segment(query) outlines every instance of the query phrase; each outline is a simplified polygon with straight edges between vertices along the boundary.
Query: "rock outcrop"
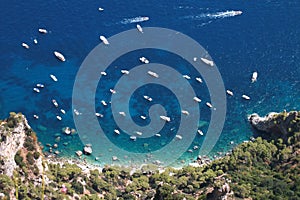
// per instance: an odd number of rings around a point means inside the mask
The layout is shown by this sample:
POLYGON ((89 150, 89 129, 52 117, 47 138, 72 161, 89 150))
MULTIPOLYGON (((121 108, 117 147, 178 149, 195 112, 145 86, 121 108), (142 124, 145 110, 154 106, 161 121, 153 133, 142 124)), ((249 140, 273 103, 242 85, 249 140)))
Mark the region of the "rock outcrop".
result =
POLYGON ((7 175, 12 177, 14 169, 17 167, 14 157, 17 151, 18 151, 23 147, 26 136, 26 131, 30 129, 30 127, 27 122, 26 118, 23 115, 19 114, 11 113, 9 118, 6 120, 1 122, 0 125, 0 149, 1 169, 2 173, 7 175))
POLYGON ((278 113, 272 112, 265 116, 266 117, 261 117, 257 114, 255 113, 249 116, 249 120, 252 126, 256 129, 260 131, 261 131, 274 134, 279 134, 284 137, 288 136, 290 134, 288 133, 298 132, 300 129, 300 112, 294 111, 289 112, 283 111, 282 113, 278 113))

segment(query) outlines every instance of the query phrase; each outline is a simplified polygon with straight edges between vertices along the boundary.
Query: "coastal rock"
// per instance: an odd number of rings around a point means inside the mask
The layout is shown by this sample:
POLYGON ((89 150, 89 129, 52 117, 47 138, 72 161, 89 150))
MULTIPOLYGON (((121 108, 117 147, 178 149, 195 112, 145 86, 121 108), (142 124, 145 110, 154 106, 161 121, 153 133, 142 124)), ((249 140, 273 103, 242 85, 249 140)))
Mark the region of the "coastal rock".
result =
POLYGON ((288 112, 284 111, 280 113, 278 113, 272 112, 267 115, 263 117, 261 117, 257 114, 255 113, 249 116, 249 120, 251 125, 257 130, 269 133, 279 134, 285 137, 291 132, 296 132, 300 130, 300 112, 294 111, 288 112))
POLYGON ((26 133, 30 128, 26 119, 23 115, 20 114, 10 113, 10 117, 7 120, 0 123, 0 159, 4 162, 2 163, 4 167, 1 167, 1 171, 8 176, 12 176, 13 175, 13 171, 15 170, 17 166, 14 157, 17 151, 19 151, 23 146, 24 142, 26 138, 26 133), (11 128, 11 130, 6 127, 10 127, 10 123, 13 123, 14 125, 15 126, 11 128))

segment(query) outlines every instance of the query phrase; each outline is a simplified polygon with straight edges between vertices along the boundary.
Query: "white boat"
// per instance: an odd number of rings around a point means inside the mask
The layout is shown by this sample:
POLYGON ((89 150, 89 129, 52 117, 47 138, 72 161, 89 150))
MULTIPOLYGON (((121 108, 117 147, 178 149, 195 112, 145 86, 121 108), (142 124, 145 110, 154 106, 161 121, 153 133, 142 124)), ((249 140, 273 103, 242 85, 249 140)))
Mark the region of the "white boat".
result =
POLYGON ((253 83, 257 81, 258 73, 259 72, 253 72, 251 80, 252 82, 253 83))
POLYGON ((37 44, 38 43, 37 39, 35 39, 33 40, 34 44, 37 44))
POLYGON ((188 80, 192 79, 189 77, 191 76, 185 75, 183 75, 183 79, 184 78, 188 80))
POLYGON ((75 115, 77 115, 77 116, 81 114, 77 109, 75 109, 73 110, 75 115))
POLYGON ((106 45, 109 45, 109 43, 105 36, 100 36, 100 40, 106 45))
POLYGON ((41 91, 37 88, 33 88, 34 91, 38 93, 41 91))
POLYGON ((23 42, 22 45, 25 49, 29 49, 30 48, 29 45, 23 42))
POLYGON ((105 10, 101 7, 99 7, 98 9, 99 11, 103 11, 105 10))
POLYGON ((62 117, 57 115, 56 117, 60 122, 62 119, 62 117))
POLYGON ((207 102, 206 101, 206 105, 210 108, 212 108, 213 107, 211 103, 207 102))
POLYGON ((129 71, 127 70, 121 70, 121 73, 124 74, 128 75, 129 73, 129 71))
POLYGON ((59 106, 56 100, 54 99, 52 99, 52 102, 55 107, 58 107, 59 106))
POLYGON ((149 62, 149 60, 148 59, 144 57, 140 57, 139 60, 143 63, 148 64, 149 62))
POLYGON ((197 61, 197 57, 194 57, 193 60, 195 63, 197 61))
POLYGON ((152 71, 148 71, 147 73, 151 76, 157 78, 160 76, 156 73, 152 71))
POLYGON ((104 72, 100 72, 101 75, 106 76, 107 74, 107 73, 103 71, 104 72))
POLYGON ((164 116, 160 116, 161 119, 167 122, 170 122, 171 121, 170 117, 164 116))
POLYGON ((140 136, 142 135, 142 132, 138 131, 135 132, 135 133, 140 136))
POLYGON ((48 32, 46 29, 40 28, 38 30, 40 33, 47 34, 48 32))
POLYGON ((110 92, 113 94, 117 93, 116 92, 116 90, 112 89, 110 89, 110 92))
POLYGON ((119 135, 120 135, 120 131, 117 129, 115 129, 114 132, 119 135))
POLYGON ((180 135, 176 135, 175 137, 180 140, 182 139, 182 136, 180 135))
POLYGON ((146 118, 146 116, 140 116, 141 119, 145 120, 146 118))
POLYGON ((103 100, 101 101, 102 105, 107 106, 107 103, 103 100))
POLYGON ((54 55, 60 60, 64 62, 66 60, 63 54, 57 51, 54 51, 54 55))
POLYGON ((121 111, 120 113, 119 111, 119 114, 125 117, 126 116, 125 112, 121 111))
POLYGON ((35 85, 37 86, 35 87, 44 88, 44 85, 40 83, 39 83, 35 85))
POLYGON ((182 110, 181 113, 185 115, 189 115, 189 112, 185 110, 182 110))
POLYGON ((201 58, 202 62, 203 62, 208 65, 212 67, 214 65, 213 61, 209 60, 205 58, 201 58))
POLYGON ((130 139, 134 141, 136 141, 137 137, 135 136, 130 136, 130 139))
POLYGON ((199 103, 201 102, 201 99, 197 97, 194 97, 193 100, 199 103))
POLYGON ((39 116, 35 114, 32 116, 36 119, 39 119, 39 116))
POLYGON ((196 81, 200 83, 203 83, 202 79, 198 77, 196 77, 196 81))
POLYGON ((203 135, 205 134, 200 130, 197 130, 198 134, 202 136, 203 135))
POLYGON ((226 90, 226 93, 231 96, 233 96, 233 92, 230 90, 226 90))
POLYGON ((138 31, 142 33, 143 33, 143 31, 142 27, 138 24, 136 26, 138 31))
POLYGON ((64 114, 67 112, 63 109, 60 109, 61 113, 64 114))
POLYGON ((153 99, 152 98, 146 95, 142 96, 144 97, 144 99, 148 100, 150 103, 153 99))
POLYGON ((57 82, 58 80, 55 75, 50 74, 50 78, 54 81, 57 82))
POLYGON ((161 134, 158 133, 154 135, 157 137, 161 137, 161 134))
POLYGON ((243 98, 246 100, 250 100, 250 97, 246 95, 242 95, 242 99, 243 98))
POLYGON ((102 119, 103 116, 104 115, 96 112, 95 114, 97 117, 101 117, 102 119))

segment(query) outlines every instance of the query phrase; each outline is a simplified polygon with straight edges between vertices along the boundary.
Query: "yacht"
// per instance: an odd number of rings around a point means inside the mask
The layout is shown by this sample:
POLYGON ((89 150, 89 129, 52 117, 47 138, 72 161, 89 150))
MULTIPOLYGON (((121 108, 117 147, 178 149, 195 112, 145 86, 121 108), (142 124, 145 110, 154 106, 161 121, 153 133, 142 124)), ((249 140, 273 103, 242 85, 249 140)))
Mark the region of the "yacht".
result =
POLYGON ((130 136, 130 139, 134 141, 136 141, 137 137, 135 136, 130 136))
POLYGON ((103 116, 104 115, 96 112, 95 114, 97 117, 101 117, 102 119, 103 116))
POLYGON ((37 88, 33 88, 34 91, 38 93, 41 91, 37 88))
POLYGON ((214 65, 213 61, 209 60, 205 58, 201 58, 202 62, 203 62, 208 65, 212 67, 214 65))
POLYGON ((120 131, 117 129, 115 129, 114 132, 119 135, 120 135, 120 131))
POLYGON ((32 116, 36 119, 39 119, 39 116, 35 114, 32 116))
POLYGON ((54 99, 52 99, 52 102, 55 107, 58 107, 59 106, 56 100, 54 99))
POLYGON ((189 112, 185 110, 182 110, 181 113, 187 115, 189 115, 189 112))
POLYGON ((202 136, 204 134, 200 129, 196 131, 198 132, 198 134, 202 136))
POLYGON ((62 56, 64 55, 57 51, 54 51, 54 54, 57 58, 63 62, 66 60, 64 56, 62 56))
POLYGON ((58 80, 55 75, 50 74, 51 79, 56 82, 58 81, 58 80))
POLYGON ((251 80, 252 82, 253 83, 257 81, 258 73, 259 72, 253 72, 251 80))
POLYGON ((33 40, 34 44, 37 44, 38 43, 37 39, 35 39, 33 40))
POLYGON ((107 106, 107 103, 103 100, 101 101, 102 105, 107 106))
POLYGON ((141 119, 145 120, 146 118, 146 116, 142 116, 144 115, 140 116, 141 119))
POLYGON ((39 83, 35 85, 37 86, 35 87, 44 88, 44 85, 40 83, 39 83))
POLYGON ((121 70, 121 73, 124 74, 128 75, 129 73, 129 71, 127 70, 121 70))
POLYGON ((226 90, 226 93, 231 96, 233 96, 233 92, 230 90, 226 90))
POLYGON ((103 71, 104 72, 100 72, 101 75, 106 76, 107 74, 107 73, 103 71))
POLYGON ((30 48, 29 45, 23 42, 22 45, 25 49, 29 49, 30 48))
POLYGON ((142 135, 142 132, 138 131, 135 132, 135 133, 140 136, 142 135))
POLYGON ((170 122, 171 121, 170 117, 164 116, 160 116, 161 119, 167 122, 170 122))
POLYGON ((246 100, 250 100, 250 97, 246 95, 242 95, 242 99, 243 98, 246 100))
POLYGON ((138 31, 142 33, 143 33, 143 31, 142 27, 138 24, 136 26, 138 31))
POLYGON ((175 137, 180 140, 182 139, 182 136, 180 135, 176 135, 175 137))
POLYGON ((191 78, 191 77, 187 75, 183 75, 183 79, 184 78, 188 80, 192 79, 191 78))
POLYGON ((47 34, 49 32, 45 29, 41 28, 37 30, 39 31, 39 32, 43 34, 47 34))
POLYGON ((150 103, 153 99, 152 98, 146 95, 142 96, 144 97, 144 99, 148 100, 150 103))
POLYGON ((100 35, 100 39, 105 45, 109 45, 109 43, 107 39, 105 38, 107 37, 101 36, 100 35))
POLYGON ((56 117, 60 122, 62 119, 62 117, 57 115, 56 117))
POLYGON ((148 71, 147 73, 151 76, 157 78, 160 76, 156 73, 152 71, 148 71))
POLYGON ((196 81, 200 83, 203 83, 202 79, 198 77, 196 77, 196 81))
POLYGON ((147 58, 143 57, 139 58, 139 60, 143 63, 148 64, 149 62, 149 60, 147 58))
POLYGON ((64 114, 67 112, 63 109, 60 109, 61 113, 64 114))
POLYGON ((126 116, 125 112, 121 111, 120 113, 119 111, 119 114, 125 117, 126 116))
POLYGON ((206 105, 210 108, 212 108, 213 107, 211 103, 207 102, 206 101, 206 105))
POLYGON ((197 97, 194 97, 193 100, 199 103, 201 102, 201 99, 197 97))

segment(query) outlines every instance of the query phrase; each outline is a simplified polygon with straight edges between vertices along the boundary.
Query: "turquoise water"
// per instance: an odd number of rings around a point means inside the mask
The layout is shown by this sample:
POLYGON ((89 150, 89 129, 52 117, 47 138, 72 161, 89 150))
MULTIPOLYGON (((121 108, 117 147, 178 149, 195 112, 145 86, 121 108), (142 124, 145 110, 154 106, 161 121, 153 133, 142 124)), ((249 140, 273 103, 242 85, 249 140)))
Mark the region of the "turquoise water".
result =
MULTIPOLYGON (((230 140, 236 144, 249 139, 253 132, 247 121, 247 115, 256 112, 263 115, 271 111, 300 110, 300 85, 299 80, 300 70, 299 65, 300 25, 299 21, 300 3, 296 1, 262 1, 231 1, 227 2, 195 1, 169 1, 164 3, 153 1, 122 1, 98 2, 56 1, 52 2, 36 1, 24 2, 2 1, 0 37, 0 50, 1 72, 0 87, 1 91, 0 102, 0 118, 6 118, 10 111, 21 112, 27 116, 31 126, 37 133, 43 145, 55 143, 55 137, 60 134, 59 150, 61 156, 75 156, 73 152, 83 147, 82 140, 76 135, 68 136, 60 132, 62 128, 68 126, 75 128, 72 110, 72 91, 76 73, 87 54, 100 43, 99 36, 104 34, 108 37, 123 31, 135 28, 136 24, 129 21, 138 16, 147 16, 151 19, 140 24, 145 27, 149 26, 164 27, 184 33, 199 42, 209 53, 218 67, 226 87, 232 90, 235 95, 227 98, 227 115, 222 134, 210 155, 216 155, 216 152, 225 152, 231 148, 230 140), (68 60, 63 63, 57 60, 53 55, 54 50, 62 51, 68 60), (239 16, 220 16, 219 13, 224 13, 229 10, 240 10, 244 13, 239 16), (65 116, 50 102, 54 98, 66 112, 65 116), (32 90, 36 83, 42 83, 46 86, 37 94, 32 90), (252 71, 258 71, 258 82, 251 83, 252 71), (39 34, 37 29, 45 27, 49 32, 46 36, 39 34), (22 41, 30 44, 30 50, 25 50, 21 45, 22 41), (251 96, 251 101, 246 101, 241 98, 242 93, 251 96), (55 74, 59 81, 54 83, 50 78, 49 74, 55 74), (62 122, 55 119, 58 114, 63 117, 62 122), (104 12, 98 12, 98 7, 104 7, 104 12), (33 44, 34 37, 38 39, 38 45, 33 44), (33 118, 34 113, 40 116, 38 120, 33 118)), ((149 84, 135 92, 130 105, 132 118, 138 125, 146 125, 150 119, 142 120, 138 117, 142 114, 146 115, 151 104, 142 103, 142 94, 145 90, 156 100, 151 103, 160 103, 173 117, 172 124, 165 126, 165 137, 139 140, 134 143, 125 138, 122 133, 119 138, 112 134, 107 134, 110 140, 127 151, 144 153, 154 151, 168 144, 176 134, 180 112, 175 101, 170 101, 171 92, 162 87, 149 84), (144 147, 144 143, 151 144, 149 148, 144 147)), ((140 51, 116 60, 108 72, 111 77, 106 77, 99 83, 96 98, 97 105, 95 109, 105 115, 99 122, 105 132, 110 133, 117 127, 108 109, 104 111, 99 101, 103 99, 109 100, 109 89, 117 80, 120 69, 113 66, 125 66, 129 69, 141 63, 136 59, 141 55, 147 55, 151 61, 177 67, 184 74, 196 75, 188 64, 174 55, 158 51, 140 51)), ((206 85, 193 81, 189 81, 194 90, 200 94, 203 101, 200 105, 201 113, 200 121, 204 124, 203 132, 207 132, 211 111, 203 103, 210 100, 206 85)), ((180 159, 188 160, 197 157, 198 151, 184 153, 180 159)), ((100 164, 111 163, 110 159, 104 159, 106 152, 97 152, 100 164)), ((201 145, 203 137, 197 136, 189 149, 196 145, 201 145)))

